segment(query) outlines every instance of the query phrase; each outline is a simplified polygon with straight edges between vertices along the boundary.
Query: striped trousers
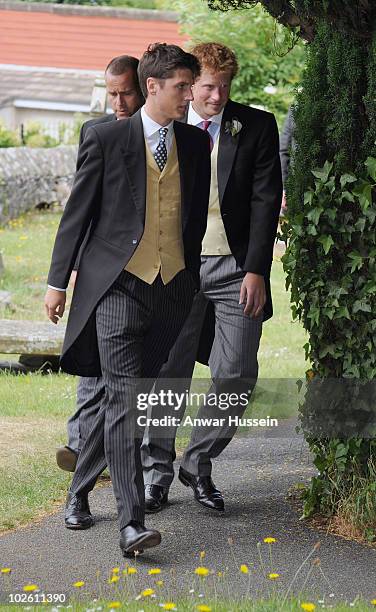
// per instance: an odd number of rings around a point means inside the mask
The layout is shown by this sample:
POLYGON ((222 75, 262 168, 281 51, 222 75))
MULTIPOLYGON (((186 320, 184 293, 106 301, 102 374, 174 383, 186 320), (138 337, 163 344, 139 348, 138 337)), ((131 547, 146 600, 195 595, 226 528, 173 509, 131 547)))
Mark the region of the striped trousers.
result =
MULTIPOLYGON (((215 336, 209 360, 212 383, 207 395, 215 396, 234 394, 238 396, 245 394, 245 401, 235 401, 225 411, 207 403, 200 406, 197 418, 202 419, 225 418, 222 426, 193 427, 190 441, 183 456, 182 467, 194 475, 210 476, 212 468, 212 459, 218 456, 231 440, 237 429, 236 425, 230 423, 229 417, 240 417, 244 412, 258 376, 257 354, 261 337, 263 314, 253 319, 243 313, 244 305, 239 305, 240 288, 245 274, 237 264, 233 255, 223 256, 202 256, 200 273, 201 289, 195 296, 191 311, 155 385, 155 392, 174 387, 174 392, 184 392, 192 376, 202 327, 208 305, 213 303, 215 315, 215 336)), ((141 452, 145 483, 169 487, 174 477, 175 441, 177 427, 161 427, 149 425, 145 431, 141 452)), ((163 416, 164 406, 157 405, 149 408, 149 416, 157 420, 163 416)), ((186 408, 184 404, 172 413, 178 419, 182 419, 186 408)))
POLYGON ((150 389, 179 333, 191 307, 195 289, 195 284, 190 271, 182 270, 165 286, 159 275, 151 286, 124 270, 110 289, 98 304, 96 310, 97 333, 104 388, 103 399, 82 447, 70 491, 75 494, 86 493, 92 490, 99 475, 108 466, 117 503, 120 531, 132 520, 144 523, 144 486, 140 454, 143 431, 138 425, 137 395, 150 389))

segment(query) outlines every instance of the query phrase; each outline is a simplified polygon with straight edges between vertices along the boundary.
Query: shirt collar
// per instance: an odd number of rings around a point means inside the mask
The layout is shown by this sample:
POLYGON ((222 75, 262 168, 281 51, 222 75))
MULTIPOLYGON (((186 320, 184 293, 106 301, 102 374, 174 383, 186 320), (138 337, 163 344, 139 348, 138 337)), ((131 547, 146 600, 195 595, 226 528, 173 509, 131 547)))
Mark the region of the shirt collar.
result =
POLYGON ((167 128, 169 133, 172 131, 174 122, 172 120, 167 126, 162 126, 157 123, 151 118, 149 116, 146 111, 144 105, 141 109, 141 115, 143 126, 145 137, 149 137, 153 135, 158 132, 160 128, 165 127, 167 128))
MULTIPOLYGON (((188 123, 196 126, 204 121, 204 120, 194 109, 192 105, 192 103, 190 103, 188 113, 188 123)), ((224 110, 224 108, 223 108, 220 113, 211 117, 210 116, 209 122, 210 121, 218 125, 222 124, 221 123, 224 110)))

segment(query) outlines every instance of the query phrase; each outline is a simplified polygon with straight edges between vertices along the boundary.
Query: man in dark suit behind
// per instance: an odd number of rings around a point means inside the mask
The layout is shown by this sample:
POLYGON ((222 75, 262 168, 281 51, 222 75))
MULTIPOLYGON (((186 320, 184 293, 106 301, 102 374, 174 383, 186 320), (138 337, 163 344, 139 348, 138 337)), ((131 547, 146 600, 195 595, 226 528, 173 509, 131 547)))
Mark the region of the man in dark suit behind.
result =
POLYGON ((79 151, 78 169, 73 188, 59 227, 53 252, 45 301, 47 315, 54 324, 63 315, 65 304, 65 289, 82 241, 90 226, 90 235, 81 258, 73 295, 61 359, 63 371, 84 376, 103 376, 105 393, 100 409, 79 456, 76 470, 67 498, 64 524, 71 529, 85 529, 94 525, 87 498, 101 472, 108 466, 117 503, 120 531, 120 546, 125 556, 159 544, 161 534, 144 526, 144 487, 140 455, 142 430, 138 423, 137 399, 140 378, 148 379, 147 387, 157 375, 187 316, 199 284, 200 250, 206 224, 210 177, 209 140, 202 131, 174 120, 184 117, 191 94, 193 79, 199 72, 199 65, 195 57, 176 46, 157 43, 150 46, 141 59, 138 70, 140 85, 146 100, 145 106, 128 120, 90 127, 79 151))
MULTIPOLYGON (((139 85, 137 71, 139 62, 137 58, 125 54, 114 58, 110 61, 105 70, 104 77, 108 100, 113 113, 86 121, 82 126, 79 139, 79 146, 81 146, 89 127, 103 123, 126 119, 133 115, 145 102, 139 85)), ((92 422, 98 411, 104 394, 104 385, 101 377, 81 377, 78 382, 77 393, 77 410, 67 423, 68 441, 67 445, 59 447, 56 452, 56 460, 59 467, 64 470, 71 471, 75 469, 78 455, 84 440, 90 430, 92 422)), ((74 285, 78 260, 71 276, 71 284, 74 285)))
MULTIPOLYGON (((224 501, 221 493, 215 486, 211 477, 213 459, 223 451, 236 431, 236 419, 243 414, 258 376, 257 355, 263 322, 272 316, 270 273, 282 191, 278 130, 274 116, 270 113, 234 102, 229 99, 231 83, 238 69, 235 54, 227 47, 217 43, 201 43, 191 50, 201 63, 201 72, 192 89, 194 98, 188 111, 187 122, 209 132, 211 143, 211 184, 207 230, 203 240, 200 275, 202 288, 195 298, 191 312, 156 384, 156 393, 164 389, 164 378, 176 385, 192 378, 195 359, 210 366, 212 385, 207 396, 235 395, 225 411, 204 402, 197 415, 201 423, 210 423, 210 419, 223 418, 223 424, 195 426, 180 466, 179 478, 184 485, 192 487, 195 500, 211 510, 224 511, 224 501)), ((167 502, 169 488, 174 476, 173 463, 175 456, 174 446, 176 427, 164 428, 152 425, 147 427, 142 448, 142 458, 146 488, 146 510, 151 513, 161 510, 167 502)), ((163 413, 163 406, 152 406, 150 415, 156 422, 163 413)), ((185 408, 184 404, 178 411, 175 407, 174 416, 182 420, 185 408)), ((185 393, 185 385, 177 391, 185 393)))

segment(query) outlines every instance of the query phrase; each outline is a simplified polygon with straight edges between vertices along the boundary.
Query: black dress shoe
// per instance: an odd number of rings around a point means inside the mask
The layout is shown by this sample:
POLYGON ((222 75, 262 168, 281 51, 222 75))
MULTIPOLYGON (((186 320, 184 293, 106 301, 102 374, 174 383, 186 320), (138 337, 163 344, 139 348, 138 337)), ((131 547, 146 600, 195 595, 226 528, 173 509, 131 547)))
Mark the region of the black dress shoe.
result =
POLYGON ((223 497, 220 491, 216 489, 214 484, 210 476, 196 476, 189 473, 180 466, 179 473, 179 479, 186 487, 190 486, 193 490, 195 500, 202 505, 207 508, 218 511, 224 511, 224 502, 223 497))
POLYGON ((157 530, 147 529, 137 521, 132 521, 121 531, 120 542, 120 546, 124 557, 134 557, 134 552, 142 553, 144 549, 151 548, 160 544, 161 540, 161 535, 157 530))
POLYGON ((155 513, 161 511, 168 501, 168 493, 169 489, 167 487, 163 487, 159 485, 147 484, 145 487, 145 513, 155 513))
POLYGON ((68 529, 79 530, 88 529, 94 525, 94 521, 91 515, 88 500, 87 494, 82 494, 76 495, 70 492, 68 492, 65 511, 65 525, 68 529))
POLYGON ((67 446, 63 446, 56 449, 56 461, 59 468, 66 471, 73 472, 75 471, 78 458, 78 452, 71 448, 67 446))

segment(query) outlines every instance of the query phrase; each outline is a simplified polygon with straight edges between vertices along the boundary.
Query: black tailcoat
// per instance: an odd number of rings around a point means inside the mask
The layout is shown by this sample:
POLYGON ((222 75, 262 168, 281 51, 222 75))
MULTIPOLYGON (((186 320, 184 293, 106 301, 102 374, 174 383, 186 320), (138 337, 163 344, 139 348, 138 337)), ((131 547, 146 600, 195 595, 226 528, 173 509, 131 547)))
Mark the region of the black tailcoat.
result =
MULTIPOLYGON (((63 214, 56 238, 48 280, 49 285, 62 288, 67 286, 80 247, 89 227, 89 237, 83 251, 73 294, 61 359, 61 366, 67 372, 84 376, 99 376, 101 372, 95 322, 95 308, 101 298, 112 285, 132 256, 143 235, 145 219, 146 193, 146 161, 144 136, 140 110, 126 121, 111 121, 90 127, 79 150, 78 167, 71 194, 63 214)), ((206 227, 209 189, 210 185, 210 158, 208 136, 200 129, 174 121, 181 184, 182 230, 186 269, 191 270, 198 288, 201 244, 206 227)))
MULTIPOLYGON (((275 239, 282 197, 282 187, 278 128, 273 114, 237 103, 229 100, 224 109, 219 136, 218 163, 217 167, 220 210, 230 249, 238 264, 244 271, 262 275, 265 280, 267 299, 264 309, 264 321, 273 315, 270 285, 270 273, 273 255, 273 247, 275 239), (231 135, 230 126, 236 118, 242 126, 237 135, 231 135)), ((214 308, 209 302, 201 335, 197 360, 207 365, 214 336, 214 308)))

